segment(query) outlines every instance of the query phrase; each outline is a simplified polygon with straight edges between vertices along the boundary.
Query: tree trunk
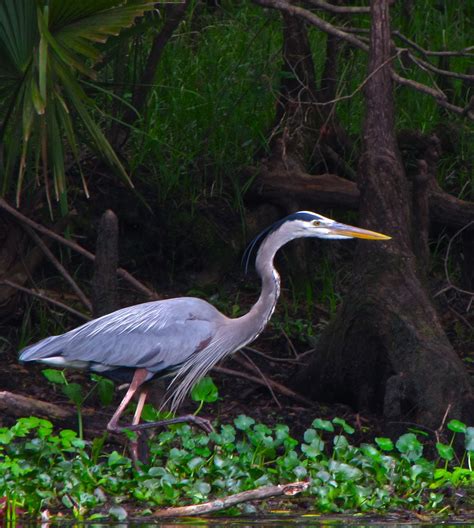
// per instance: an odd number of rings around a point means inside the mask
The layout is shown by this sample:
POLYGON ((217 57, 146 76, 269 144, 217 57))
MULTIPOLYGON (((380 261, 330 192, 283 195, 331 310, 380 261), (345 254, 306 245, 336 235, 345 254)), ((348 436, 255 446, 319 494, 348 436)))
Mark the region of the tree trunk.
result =
POLYGON ((425 283, 424 267, 418 257, 426 255, 426 227, 420 230, 415 220, 423 216, 423 222, 427 221, 422 192, 428 193, 427 185, 411 185, 405 174, 394 133, 394 108, 390 64, 390 30, 388 0, 372 0, 371 41, 368 72, 369 78, 365 88, 366 112, 363 135, 363 152, 358 169, 358 185, 360 192, 360 225, 392 235, 392 240, 385 242, 359 242, 356 251, 352 285, 336 318, 322 334, 316 354, 310 368, 301 373, 299 381, 305 384, 308 393, 314 398, 346 402, 359 409, 368 409, 380 412, 389 420, 415 422, 431 428, 438 428, 449 405, 449 415, 473 421, 474 415, 474 401, 472 387, 466 370, 450 344, 441 326, 425 283))

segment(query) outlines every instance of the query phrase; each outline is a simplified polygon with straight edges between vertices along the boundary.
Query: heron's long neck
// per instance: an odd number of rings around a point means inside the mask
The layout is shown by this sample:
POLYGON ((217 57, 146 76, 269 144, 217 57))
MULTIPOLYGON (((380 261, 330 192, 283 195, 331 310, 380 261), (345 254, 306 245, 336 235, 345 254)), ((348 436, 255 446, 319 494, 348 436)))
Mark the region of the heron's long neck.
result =
POLYGON ((281 246, 285 244, 288 240, 281 240, 277 241, 271 233, 263 242, 258 252, 256 260, 256 269, 261 279, 262 287, 259 299, 249 312, 240 319, 246 322, 245 327, 253 334, 250 339, 253 339, 261 332, 272 315, 276 305, 280 292, 280 277, 273 264, 273 260, 276 253, 281 246))

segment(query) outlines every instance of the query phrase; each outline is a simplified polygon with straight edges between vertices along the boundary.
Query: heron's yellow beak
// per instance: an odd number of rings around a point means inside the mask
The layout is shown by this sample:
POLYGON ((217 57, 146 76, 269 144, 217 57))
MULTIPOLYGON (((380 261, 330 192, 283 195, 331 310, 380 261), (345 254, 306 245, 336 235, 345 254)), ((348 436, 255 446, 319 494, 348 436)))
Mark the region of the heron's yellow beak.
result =
POLYGON ((356 227, 344 224, 335 223, 330 229, 332 234, 345 236, 363 239, 374 240, 387 240, 391 239, 391 237, 380 233, 356 227))

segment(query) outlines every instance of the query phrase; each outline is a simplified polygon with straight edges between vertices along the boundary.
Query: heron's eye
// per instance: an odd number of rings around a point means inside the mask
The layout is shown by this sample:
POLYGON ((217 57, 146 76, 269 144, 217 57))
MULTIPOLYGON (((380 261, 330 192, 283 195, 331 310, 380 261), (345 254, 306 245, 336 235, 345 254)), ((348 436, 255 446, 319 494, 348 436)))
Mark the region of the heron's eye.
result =
POLYGON ((317 220, 313 220, 315 221, 312 221, 313 226, 320 226, 321 224, 321 222, 317 220))

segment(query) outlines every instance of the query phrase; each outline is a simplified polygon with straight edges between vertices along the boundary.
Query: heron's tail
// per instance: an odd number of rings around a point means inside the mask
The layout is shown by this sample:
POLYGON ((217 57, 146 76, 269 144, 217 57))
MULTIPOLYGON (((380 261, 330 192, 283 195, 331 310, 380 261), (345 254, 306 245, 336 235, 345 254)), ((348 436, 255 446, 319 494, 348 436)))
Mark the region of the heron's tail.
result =
POLYGON ((61 354, 62 344, 60 339, 57 339, 62 336, 51 336, 35 344, 25 348, 20 351, 19 360, 21 362, 40 361, 61 354))

